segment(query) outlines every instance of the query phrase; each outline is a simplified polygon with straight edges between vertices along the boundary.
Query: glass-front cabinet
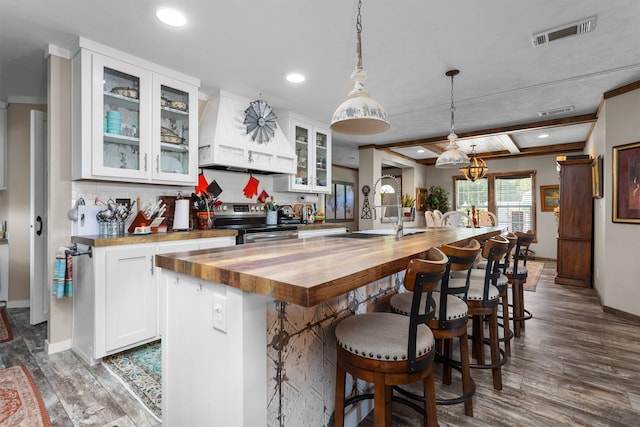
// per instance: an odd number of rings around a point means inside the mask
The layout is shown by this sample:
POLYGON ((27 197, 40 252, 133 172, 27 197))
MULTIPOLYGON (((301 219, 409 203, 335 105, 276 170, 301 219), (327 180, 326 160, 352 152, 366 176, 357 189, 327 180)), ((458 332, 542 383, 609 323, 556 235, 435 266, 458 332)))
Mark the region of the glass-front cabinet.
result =
POLYGON ((283 130, 287 131, 291 143, 295 144, 297 160, 296 176, 281 176, 273 181, 278 190, 321 193, 329 193, 331 181, 331 135, 329 129, 320 125, 299 118, 290 113, 283 116, 281 121, 283 130))
POLYGON ((74 60, 74 92, 73 179, 100 179, 133 182, 146 182, 168 184, 189 184, 197 182, 197 86, 152 71, 150 64, 144 63, 140 66, 83 48, 74 60))
POLYGON ((192 86, 161 76, 154 76, 154 100, 155 112, 154 123, 159 123, 154 128, 154 140, 159 141, 160 149, 155 155, 153 169, 153 177, 164 180, 177 181, 190 180, 197 170, 197 141, 192 141, 192 136, 197 138, 197 92, 192 86))
POLYGON ((140 68, 112 59, 94 55, 94 73, 100 84, 99 91, 94 98, 93 115, 93 174, 101 176, 116 176, 123 178, 146 179, 152 138, 150 133, 151 119, 151 73, 140 68))

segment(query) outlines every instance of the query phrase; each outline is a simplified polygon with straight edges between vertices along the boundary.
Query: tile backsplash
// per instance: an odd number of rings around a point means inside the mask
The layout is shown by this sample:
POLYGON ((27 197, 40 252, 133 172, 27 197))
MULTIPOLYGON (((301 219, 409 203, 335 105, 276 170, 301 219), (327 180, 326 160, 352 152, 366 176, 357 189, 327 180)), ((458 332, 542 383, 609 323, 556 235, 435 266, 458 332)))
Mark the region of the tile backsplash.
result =
MULTIPOLYGON (((121 198, 135 200, 139 197, 142 204, 151 200, 155 201, 160 196, 175 196, 180 191, 184 197, 188 197, 195 190, 194 186, 177 186, 99 181, 72 181, 72 198, 69 208, 74 207, 78 197, 82 196, 87 205, 95 205, 97 200, 105 202, 109 199, 121 198)), ((224 202, 235 203, 246 203, 257 202, 257 196, 249 199, 244 196, 243 190, 252 174, 246 173, 222 171, 211 169, 202 170, 209 184, 215 180, 222 189, 219 199, 224 202)), ((258 194, 263 190, 274 197, 278 205, 299 203, 300 193, 273 192, 273 176, 256 174, 252 176, 259 181, 258 194)), ((316 194, 304 194, 306 203, 317 203, 319 209, 324 209, 324 197, 316 194)))

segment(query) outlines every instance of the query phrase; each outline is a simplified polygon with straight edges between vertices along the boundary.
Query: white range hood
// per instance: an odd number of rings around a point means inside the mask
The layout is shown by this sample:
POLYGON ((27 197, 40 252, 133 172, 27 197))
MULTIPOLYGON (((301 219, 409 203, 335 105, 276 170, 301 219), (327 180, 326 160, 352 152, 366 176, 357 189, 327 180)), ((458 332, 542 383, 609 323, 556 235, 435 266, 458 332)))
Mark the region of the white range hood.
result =
POLYGON ((275 130, 274 136, 266 143, 261 143, 253 140, 244 123, 246 110, 252 101, 229 93, 225 91, 220 91, 220 95, 215 99, 208 101, 199 123, 199 167, 222 166, 232 169, 251 170, 292 174, 296 173, 297 159, 294 145, 289 142, 279 126, 275 130))

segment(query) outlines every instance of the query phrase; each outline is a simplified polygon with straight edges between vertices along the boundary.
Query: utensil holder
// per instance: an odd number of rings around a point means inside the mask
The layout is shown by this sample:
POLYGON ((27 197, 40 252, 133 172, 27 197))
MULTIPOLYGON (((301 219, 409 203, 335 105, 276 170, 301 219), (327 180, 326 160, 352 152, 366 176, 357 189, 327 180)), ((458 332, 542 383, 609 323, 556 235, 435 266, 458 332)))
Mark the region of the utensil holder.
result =
POLYGON ((277 211, 267 211, 266 220, 266 224, 269 225, 277 225, 277 211))

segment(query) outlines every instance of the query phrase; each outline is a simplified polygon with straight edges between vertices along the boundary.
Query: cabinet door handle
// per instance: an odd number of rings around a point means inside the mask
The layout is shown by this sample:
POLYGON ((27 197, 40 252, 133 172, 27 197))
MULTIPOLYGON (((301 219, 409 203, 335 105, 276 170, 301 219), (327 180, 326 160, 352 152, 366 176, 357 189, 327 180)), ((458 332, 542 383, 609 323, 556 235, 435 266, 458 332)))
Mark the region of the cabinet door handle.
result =
POLYGON ((156 172, 159 173, 159 167, 160 157, 158 154, 156 157, 156 172))
POLYGON ((147 153, 145 153, 144 158, 144 168, 145 172, 148 170, 147 165, 147 153))
POLYGON ((152 277, 154 274, 154 255, 151 255, 150 258, 150 270, 152 277))
POLYGON ((43 226, 43 222, 42 217, 38 215, 36 219, 36 222, 39 222, 40 227, 39 228, 36 232, 36 233, 38 236, 42 235, 43 226))

